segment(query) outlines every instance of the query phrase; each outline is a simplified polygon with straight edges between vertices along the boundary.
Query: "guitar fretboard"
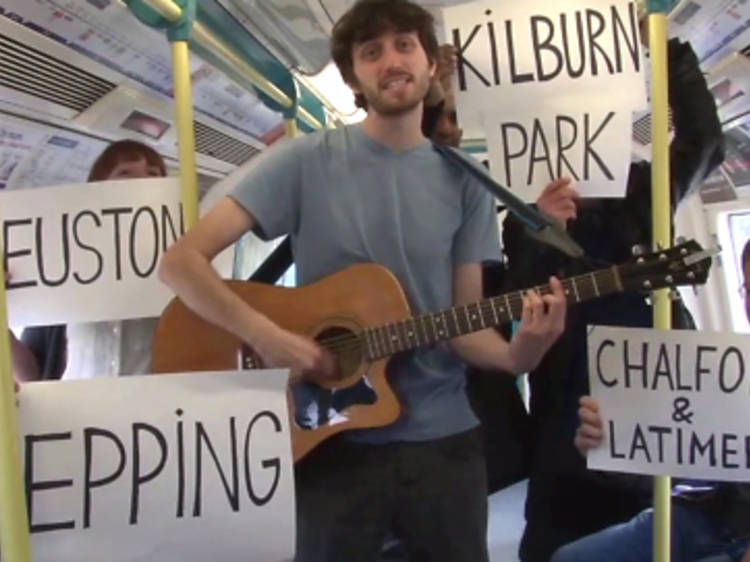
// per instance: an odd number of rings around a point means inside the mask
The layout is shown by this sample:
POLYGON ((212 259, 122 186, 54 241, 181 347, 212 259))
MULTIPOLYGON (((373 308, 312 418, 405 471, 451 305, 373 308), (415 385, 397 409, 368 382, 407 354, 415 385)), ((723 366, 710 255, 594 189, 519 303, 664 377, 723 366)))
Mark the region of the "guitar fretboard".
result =
MULTIPOLYGON (((429 345, 520 319, 522 313, 523 297, 526 291, 516 291, 474 303, 456 306, 439 312, 413 317, 403 321, 383 325, 364 331, 362 335, 367 358, 372 361, 398 353, 429 345)), ((621 291, 622 287, 617 266, 562 280, 563 288, 568 303, 577 303, 593 298, 621 291)), ((552 293, 549 284, 532 288, 538 293, 543 295, 552 293)))

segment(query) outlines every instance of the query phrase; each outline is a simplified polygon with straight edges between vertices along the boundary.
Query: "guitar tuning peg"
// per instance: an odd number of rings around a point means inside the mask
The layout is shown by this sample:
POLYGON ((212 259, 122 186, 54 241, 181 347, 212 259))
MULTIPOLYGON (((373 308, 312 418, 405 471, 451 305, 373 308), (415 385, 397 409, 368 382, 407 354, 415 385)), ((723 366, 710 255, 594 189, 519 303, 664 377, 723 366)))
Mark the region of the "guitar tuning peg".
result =
POLYGON ((631 251, 632 255, 638 257, 636 256, 641 256, 645 254, 647 251, 645 245, 639 244, 632 246, 631 251))
POLYGON ((684 236, 678 236, 675 240, 675 245, 680 245, 685 243, 686 241, 687 243, 687 238, 684 236))

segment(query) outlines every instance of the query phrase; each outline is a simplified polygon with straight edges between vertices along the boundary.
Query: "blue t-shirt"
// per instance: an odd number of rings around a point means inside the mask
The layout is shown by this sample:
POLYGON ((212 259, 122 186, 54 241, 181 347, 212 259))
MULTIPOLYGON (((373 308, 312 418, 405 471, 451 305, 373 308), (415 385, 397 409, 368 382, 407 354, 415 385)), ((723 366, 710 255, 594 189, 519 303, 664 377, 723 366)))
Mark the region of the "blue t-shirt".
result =
MULTIPOLYGON (((452 306, 453 268, 459 264, 499 259, 500 251, 498 224, 493 197, 474 179, 439 155, 428 141, 413 149, 396 153, 367 135, 360 124, 321 132, 276 145, 234 173, 229 180, 235 184, 232 197, 258 220, 260 234, 269 239, 291 233, 299 286, 308 284, 356 263, 376 263, 387 267, 397 278, 405 291, 413 315, 434 312, 452 306)), ((352 438, 366 442, 415 441, 438 438, 470 429, 477 424, 465 393, 464 363, 444 344, 395 356, 389 361, 388 376, 404 409, 398 422, 383 428, 350 432, 352 438)))

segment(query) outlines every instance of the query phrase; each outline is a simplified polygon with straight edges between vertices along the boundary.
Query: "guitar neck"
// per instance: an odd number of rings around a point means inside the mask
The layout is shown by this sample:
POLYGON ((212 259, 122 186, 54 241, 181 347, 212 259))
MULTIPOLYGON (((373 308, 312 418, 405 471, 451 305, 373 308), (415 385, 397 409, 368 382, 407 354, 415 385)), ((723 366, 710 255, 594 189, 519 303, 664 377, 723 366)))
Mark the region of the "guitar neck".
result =
MULTIPOLYGON (((436 343, 513 321, 521 318, 523 297, 527 290, 522 290, 508 293, 471 304, 460 305, 434 313, 414 317, 395 323, 387 324, 366 330, 362 335, 368 360, 374 360, 384 358, 397 353, 432 345, 436 343)), ((619 268, 615 266, 562 280, 565 297, 569 304, 579 303, 594 298, 623 291, 619 268)), ((552 293, 551 288, 548 284, 531 288, 542 295, 552 293)))

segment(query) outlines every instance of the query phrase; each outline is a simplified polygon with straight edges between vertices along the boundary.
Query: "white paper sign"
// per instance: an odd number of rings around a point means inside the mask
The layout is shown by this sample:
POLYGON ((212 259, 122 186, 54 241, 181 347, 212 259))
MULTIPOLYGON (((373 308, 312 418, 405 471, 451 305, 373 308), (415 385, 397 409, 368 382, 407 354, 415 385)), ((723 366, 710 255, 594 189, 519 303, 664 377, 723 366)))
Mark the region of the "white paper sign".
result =
POLYGON ((546 185, 560 177, 569 177, 574 181, 577 190, 585 197, 621 197, 627 182, 631 160, 630 151, 624 148, 630 137, 632 125, 631 111, 614 111, 597 105, 565 104, 558 98, 552 100, 542 108, 532 107, 505 114, 487 117, 485 129, 491 170, 494 178, 526 201, 535 201, 546 185))
POLYGON ((490 0, 444 8, 446 39, 457 48, 458 59, 455 83, 458 120, 466 138, 486 138, 492 176, 526 201, 534 201, 548 183, 557 177, 570 176, 583 197, 621 197, 625 192, 630 160, 632 112, 646 107, 646 96, 636 4, 628 1, 578 0, 562 4, 554 0, 509 3, 490 0))
POLYGON ((590 385, 592 394, 600 403, 606 437, 602 446, 588 453, 588 467, 625 472, 730 481, 750 481, 750 341, 747 336, 693 331, 665 331, 597 326, 591 330, 588 340, 590 385))
POLYGON ((25 384, 18 396, 21 440, 30 510, 32 551, 35 562, 105 561, 110 562, 203 562, 209 560, 278 562, 292 560, 295 539, 293 477, 286 394, 287 371, 264 371, 108 378, 25 384))
POLYGON ((158 279, 156 272, 160 257, 184 230, 181 213, 179 180, 175 178, 155 178, 140 180, 112 181, 0 193, 0 209, 6 253, 6 268, 11 276, 8 286, 9 324, 21 326, 75 322, 87 322, 158 316, 173 295, 158 279))
MULTIPOLYGON (((625 0, 579 0, 561 3, 556 0, 540 0, 533 2, 498 2, 494 0, 477 2, 444 8, 446 40, 454 45, 458 52, 456 86, 459 121, 465 131, 481 125, 480 112, 500 113, 508 110, 508 104, 545 100, 559 95, 570 96, 606 97, 611 109, 641 109, 646 103, 645 85, 641 74, 642 66, 636 4, 625 0)), ((578 101, 585 106, 585 98, 578 101)))

